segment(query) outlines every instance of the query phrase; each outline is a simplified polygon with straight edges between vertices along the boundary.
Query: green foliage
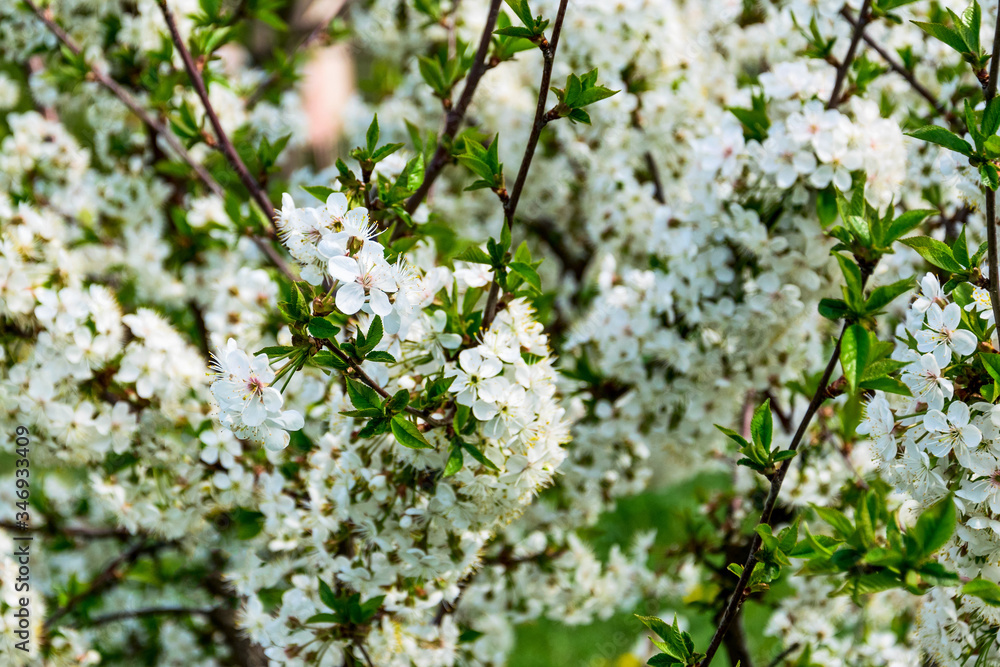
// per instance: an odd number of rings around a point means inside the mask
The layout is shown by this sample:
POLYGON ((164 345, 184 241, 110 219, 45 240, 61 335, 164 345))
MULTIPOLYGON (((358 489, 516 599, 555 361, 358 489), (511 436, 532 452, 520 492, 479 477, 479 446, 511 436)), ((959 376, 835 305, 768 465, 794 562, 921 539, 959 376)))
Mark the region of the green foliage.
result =
POLYGON ((465 141, 466 152, 458 156, 458 161, 480 178, 465 189, 468 191, 488 188, 498 193, 504 190, 503 164, 499 162, 498 151, 499 135, 496 135, 487 148, 474 141, 465 141))
POLYGON ((854 520, 837 509, 813 506, 817 515, 833 529, 833 536, 814 536, 806 528, 804 537, 789 555, 807 560, 801 571, 805 574, 831 574, 840 576, 844 582, 832 595, 850 595, 856 598, 861 595, 900 587, 920 596, 935 585, 950 585, 958 576, 946 570, 932 556, 952 538, 956 525, 955 503, 950 496, 924 511, 914 526, 904 533, 900 531, 896 518, 890 515, 885 504, 885 485, 878 485, 858 495, 854 508, 854 520))
POLYGON ((739 452, 744 456, 737 463, 745 466, 767 476, 774 474, 777 464, 794 457, 797 452, 790 450, 772 450, 773 422, 769 399, 755 409, 751 422, 751 435, 752 441, 748 442, 744 437, 732 430, 717 424, 717 428, 740 446, 739 452))
POLYGON ((495 32, 496 35, 511 38, 525 39, 532 43, 539 44, 544 38, 544 32, 550 22, 541 16, 533 16, 528 0, 505 0, 506 4, 510 7, 521 23, 521 26, 513 26, 509 24, 500 26, 495 32))
POLYGON ((673 625, 669 625, 660 619, 655 617, 636 615, 644 624, 661 639, 651 639, 652 642, 662 653, 652 657, 647 664, 657 667, 666 667, 677 665, 684 667, 698 665, 703 655, 694 652, 694 643, 689 633, 680 631, 675 614, 673 625))
POLYGON ((618 92, 597 84, 598 71, 596 68, 579 77, 575 74, 570 74, 564 89, 552 87, 557 96, 559 103, 545 115, 550 120, 557 118, 569 117, 571 121, 590 124, 591 120, 589 115, 583 108, 614 95, 618 92))
POLYGON ((911 21, 916 25, 933 37, 941 41, 960 54, 975 70, 982 70, 990 59, 980 45, 981 9, 978 2, 975 2, 959 16, 949 9, 947 11, 952 20, 953 28, 941 23, 935 23, 911 21))

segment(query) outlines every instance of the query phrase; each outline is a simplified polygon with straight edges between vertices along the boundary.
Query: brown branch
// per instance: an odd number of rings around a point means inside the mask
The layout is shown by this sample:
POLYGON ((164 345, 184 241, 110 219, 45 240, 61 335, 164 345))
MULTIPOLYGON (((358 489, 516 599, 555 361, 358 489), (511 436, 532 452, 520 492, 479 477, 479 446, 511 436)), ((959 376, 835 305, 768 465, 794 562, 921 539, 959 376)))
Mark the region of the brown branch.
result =
POLYGON ((433 155, 425 170, 423 181, 406 203, 406 211, 411 214, 416 210, 427 195, 431 187, 449 160, 450 143, 454 138, 472 100, 479 82, 488 67, 487 56, 502 0, 491 0, 489 11, 474 61, 471 67, 461 94, 458 101, 447 113, 444 127, 433 155))
POLYGON ((166 22, 174 44, 180 54, 190 80, 205 109, 206 114, 216 136, 220 148, 227 160, 235 171, 243 185, 271 223, 273 233, 277 233, 275 208, 258 182, 253 179, 231 141, 226 134, 210 101, 203 78, 178 30, 174 17, 165 0, 156 0, 166 22))
MULTIPOLYGON (((996 193, 988 184, 984 186, 987 221, 988 243, 989 289, 995 325, 1000 328, 1000 266, 998 266, 998 246, 996 226, 996 193)), ((985 100, 988 106, 996 95, 998 80, 998 69, 1000 69, 1000 15, 998 15, 995 32, 988 82, 984 89, 985 100)))
POLYGON ((661 204, 665 204, 666 202, 661 178, 659 168, 651 152, 648 151, 644 153, 644 158, 654 186, 654 199, 661 204))
MULTIPOLYGON (((120 85, 116 81, 93 65, 86 63, 93 78, 115 96, 135 115, 156 134, 160 136, 183 161, 188 164, 205 186, 217 197, 225 199, 225 191, 204 167, 192 157, 170 130, 152 116, 120 85)), ((48 9, 42 10, 31 0, 25 0, 25 3, 66 48, 78 56, 82 56, 82 50, 62 28, 54 22, 48 9)), ((266 257, 289 279, 294 280, 294 276, 285 262, 272 247, 257 236, 251 236, 252 240, 266 257)))
POLYGON ((855 23, 851 41, 845 58, 837 67, 834 87, 827 105, 828 110, 834 108, 843 100, 840 99, 842 87, 852 63, 864 30, 871 18, 871 0, 864 0, 860 13, 859 19, 855 23))
POLYGON ((45 629, 49 629, 60 619, 70 612, 85 599, 101 593, 117 584, 121 579, 120 568, 130 566, 144 554, 152 553, 169 544, 168 542, 149 542, 145 539, 142 539, 125 552, 117 557, 109 563, 85 590, 71 597, 65 604, 54 611, 44 623, 45 629))
POLYGON ((36 526, 21 527, 11 522, 3 521, 0 524, 0 529, 11 531, 15 531, 39 533, 47 536, 64 535, 70 537, 77 537, 91 539, 102 539, 106 538, 127 539, 134 535, 123 529, 117 528, 94 528, 83 526, 55 526, 51 524, 36 526))
MULTIPOLYGON (((329 340, 314 339, 314 341, 328 348, 332 354, 348 365, 356 374, 359 380, 371 388, 384 398, 388 399, 392 396, 363 370, 357 362, 341 350, 329 340)), ((405 412, 422 419, 433 428, 445 427, 447 424, 431 416, 429 412, 406 405, 405 412)))
MULTIPOLYGON (((544 61, 535 116, 525 150, 514 185, 503 202, 504 223, 511 230, 519 201, 542 130, 549 121, 546 111, 546 103, 550 85, 554 59, 569 0, 561 0, 553 26, 551 41, 542 40, 539 46, 542 51, 544 61)), ((495 317, 498 304, 500 286, 495 274, 488 296, 481 329, 487 330, 495 317)))
MULTIPOLYGON (((749 551, 741 576, 721 616, 717 627, 699 667, 708 667, 738 615, 748 595, 747 591, 752 574, 757 561, 757 554, 762 542, 760 535, 755 531, 751 539, 749 551)), ((808 406, 789 445, 789 451, 797 451, 814 416, 822 404, 832 394, 829 390, 830 379, 839 359, 842 340, 847 328, 845 323, 838 337, 832 353, 808 406)), ((770 525, 782 484, 791 466, 792 459, 783 463, 771 478, 770 489, 764 505, 758 525, 770 525)), ((862 290, 875 267, 862 266, 862 290)))
MULTIPOLYGON (((225 642, 231 651, 233 662, 241 667, 266 667, 269 663, 262 646, 251 641, 237 625, 236 618, 236 613, 233 609, 223 606, 212 609, 208 616, 213 625, 221 631, 225 642)), ((204 588, 217 597, 229 600, 237 598, 230 586, 226 583, 218 572, 213 572, 202 581, 204 588)))
MULTIPOLYGON (((952 124, 962 122, 951 112, 921 83, 917 80, 913 73, 908 70, 899 62, 883 47, 875 40, 862 30, 861 35, 866 44, 876 52, 891 69, 907 81, 913 90, 927 101, 937 113, 943 116, 952 124)), ((842 16, 857 30, 860 25, 846 5, 841 12, 842 16)))
MULTIPOLYGON (((199 162, 195 160, 184 148, 174 134, 161 123, 155 119, 123 88, 113 79, 90 63, 86 63, 94 79, 126 105, 131 112, 163 138, 167 143, 192 169, 203 183, 218 197, 224 198, 225 194, 222 188, 199 162)), ((67 48, 75 55, 82 57, 82 50, 62 28, 54 22, 49 9, 43 10, 31 0, 23 0, 30 10, 42 21, 50 32, 67 48)))
POLYGON ((212 608, 165 607, 164 607, 152 607, 132 610, 124 610, 93 617, 86 623, 88 627, 148 616, 191 616, 198 615, 209 616, 216 610, 212 608))

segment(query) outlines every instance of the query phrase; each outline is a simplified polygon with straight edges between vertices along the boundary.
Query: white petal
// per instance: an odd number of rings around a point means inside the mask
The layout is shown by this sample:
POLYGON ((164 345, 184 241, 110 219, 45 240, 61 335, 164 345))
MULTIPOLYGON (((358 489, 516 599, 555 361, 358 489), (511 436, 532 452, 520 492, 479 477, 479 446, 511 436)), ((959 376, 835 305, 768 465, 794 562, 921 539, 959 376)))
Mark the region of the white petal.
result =
POLYGON ((330 275, 336 279, 346 283, 351 283, 355 281, 360 274, 358 264, 354 258, 346 256, 337 256, 329 259, 328 270, 330 275))
POLYGON ((356 283, 351 283, 343 286, 337 291, 335 302, 338 309, 345 314, 351 315, 359 311, 365 301, 365 296, 363 287, 356 283))

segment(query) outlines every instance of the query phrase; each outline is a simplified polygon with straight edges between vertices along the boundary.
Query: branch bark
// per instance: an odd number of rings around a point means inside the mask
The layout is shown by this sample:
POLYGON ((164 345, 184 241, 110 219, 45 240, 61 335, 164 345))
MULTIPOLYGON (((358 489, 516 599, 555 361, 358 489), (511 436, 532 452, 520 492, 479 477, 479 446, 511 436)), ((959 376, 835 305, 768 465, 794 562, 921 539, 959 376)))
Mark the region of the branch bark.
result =
MULTIPOLYGON (((384 398, 390 398, 391 395, 363 370, 358 363, 328 340, 323 340, 315 339, 329 349, 334 356, 336 356, 349 366, 355 373, 358 379, 371 388, 384 398)), ((424 410, 419 410, 408 405, 405 409, 407 413, 422 419, 433 428, 445 427, 447 424, 431 416, 430 413, 424 410)))
POLYGON ((210 101, 203 78, 178 30, 175 19, 165 0, 157 0, 158 4, 166 22, 173 42, 181 57, 190 80, 205 109, 206 114, 216 136, 221 150, 232 167, 236 172, 241 182, 270 221, 273 233, 277 235, 276 213, 273 205, 260 185, 250 174, 231 141, 226 134, 210 101))
POLYGON ((848 71, 853 61, 864 30, 871 17, 871 0, 864 0, 858 20, 854 25, 852 37, 847 53, 843 61, 838 65, 834 87, 827 105, 828 110, 834 108, 841 102, 841 90, 848 71))
MULTIPOLYGON (((996 192, 987 185, 984 186, 988 237, 989 289, 995 325, 1000 327, 1000 264, 998 264, 998 245, 996 223, 996 192)), ((998 80, 998 69, 1000 69, 1000 16, 998 16, 995 31, 992 55, 990 62, 989 79, 984 91, 985 100, 988 105, 996 96, 998 80)))
MULTIPOLYGON (((756 554, 762 543, 760 535, 755 531, 752 537, 749 550, 742 574, 721 616, 717 627, 699 667, 708 667, 738 615, 746 598, 750 579, 757 561, 756 554)), ((828 396, 827 390, 831 377, 839 359, 842 340, 847 328, 846 323, 838 336, 835 346, 815 391, 793 437, 789 447, 789 451, 797 451, 815 414, 828 396)), ((783 463, 771 479, 770 489, 764 505, 758 525, 770 525, 781 487, 794 459, 783 463)), ((875 267, 862 268, 862 290, 875 267)))
POLYGON ((71 597, 66 604, 54 611, 44 623, 44 627, 47 631, 58 621, 77 607, 82 601, 91 596, 100 594, 118 583, 121 577, 118 569, 130 566, 144 554, 152 553, 166 546, 168 542, 152 542, 142 539, 109 563, 85 590, 71 597))
POLYGON ((440 136, 434 153, 424 172, 424 179, 416 191, 409 198, 406 203, 406 211, 411 214, 416 210, 427 195, 431 187, 449 160, 449 145, 454 138, 472 100, 481 78, 487 69, 486 57, 490 46, 499 11, 501 0, 491 0, 489 11, 473 64, 471 67, 458 102, 447 112, 444 128, 440 136))
MULTIPOLYGON (((519 201, 542 130, 549 121, 546 114, 546 105, 554 60, 569 0, 561 0, 553 26, 551 40, 542 42, 539 46, 542 51, 544 61, 535 116, 530 134, 514 185, 503 204, 504 223, 511 230, 519 201)), ((495 276, 488 295, 481 329, 487 330, 495 317, 498 305, 500 285, 495 276)))
MULTIPOLYGON (((120 100, 135 115, 164 139, 174 152, 189 165, 201 181, 217 196, 224 199, 224 192, 222 188, 200 163, 196 161, 180 143, 176 136, 161 123, 150 115, 127 91, 108 75, 87 62, 87 66, 95 80, 120 100)), ((82 50, 62 28, 52 20, 50 9, 43 10, 32 0, 23 0, 30 10, 42 21, 50 32, 67 48, 75 55, 82 56, 82 50)))

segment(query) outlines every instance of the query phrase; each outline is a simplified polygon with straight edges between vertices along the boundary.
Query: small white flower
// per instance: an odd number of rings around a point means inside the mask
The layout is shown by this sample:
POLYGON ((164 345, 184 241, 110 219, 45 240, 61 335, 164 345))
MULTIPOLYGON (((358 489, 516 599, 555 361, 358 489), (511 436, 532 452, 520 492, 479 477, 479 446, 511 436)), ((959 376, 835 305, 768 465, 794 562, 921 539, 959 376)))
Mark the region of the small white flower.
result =
POLYGON ((976 337, 971 331, 958 329, 961 322, 961 309, 957 304, 952 303, 942 310, 940 306, 936 304, 931 304, 927 312, 927 328, 917 332, 915 336, 918 343, 918 350, 925 353, 929 352, 933 354, 940 367, 948 366, 953 352, 965 357, 975 351, 978 341, 976 337))
POLYGON ((926 403, 930 409, 940 410, 943 406, 945 397, 949 399, 953 396, 954 389, 952 381, 942 376, 939 364, 934 355, 929 353, 923 355, 906 369, 902 375, 902 380, 910 389, 915 399, 926 403))
POLYGON ((962 465, 969 466, 969 452, 976 448, 982 440, 982 432, 970 423, 970 410, 968 405, 959 401, 955 401, 949 406, 947 416, 939 410, 931 410, 925 415, 923 424, 931 436, 925 450, 938 457, 946 456, 954 450, 957 459, 962 465))

